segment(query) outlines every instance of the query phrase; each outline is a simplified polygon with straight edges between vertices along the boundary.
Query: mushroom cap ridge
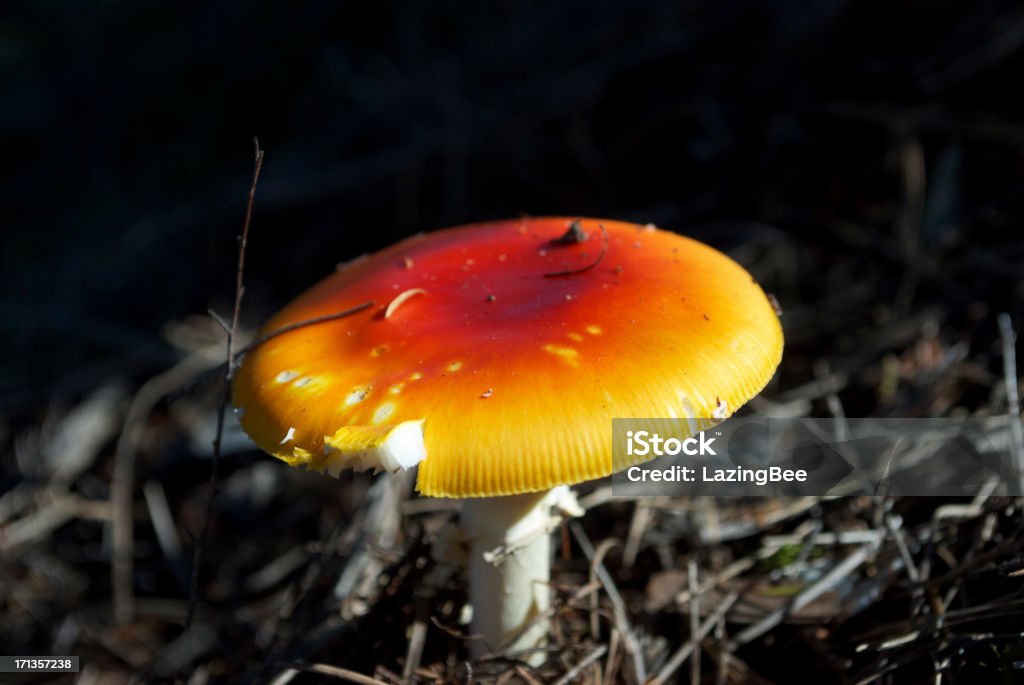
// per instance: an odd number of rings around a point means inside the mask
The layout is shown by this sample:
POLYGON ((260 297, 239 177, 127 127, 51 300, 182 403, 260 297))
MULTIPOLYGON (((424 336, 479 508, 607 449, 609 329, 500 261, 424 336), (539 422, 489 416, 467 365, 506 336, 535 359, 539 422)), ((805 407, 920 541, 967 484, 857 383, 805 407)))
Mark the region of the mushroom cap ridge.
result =
POLYGON ((648 458, 613 459, 611 418, 654 417, 669 424, 664 432, 693 434, 725 418, 765 387, 781 359, 783 340, 779 320, 763 291, 746 271, 727 256, 699 242, 651 227, 612 221, 550 217, 481 223, 418 235, 340 268, 274 316, 260 333, 374 301, 374 306, 348 317, 299 328, 266 341, 246 354, 233 380, 233 400, 243 428, 261 448, 291 464, 337 474, 341 468, 399 468, 419 463, 417 490, 428 496, 469 497, 518 494, 607 476, 648 458), (576 220, 589 239, 572 245, 555 243, 576 220))

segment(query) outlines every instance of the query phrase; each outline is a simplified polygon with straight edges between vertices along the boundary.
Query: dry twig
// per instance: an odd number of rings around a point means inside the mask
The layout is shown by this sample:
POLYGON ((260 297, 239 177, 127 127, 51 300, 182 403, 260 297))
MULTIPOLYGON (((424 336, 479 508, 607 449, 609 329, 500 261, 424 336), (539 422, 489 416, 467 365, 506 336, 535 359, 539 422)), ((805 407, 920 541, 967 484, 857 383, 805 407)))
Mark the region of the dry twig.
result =
MULTIPOLYGON (((236 271, 235 297, 230 327, 225 329, 226 339, 226 368, 224 393, 217 412, 217 419, 212 454, 208 496, 203 521, 194 552, 188 613, 185 623, 186 631, 191 624, 198 599, 200 574, 204 549, 214 508, 217 486, 217 479, 226 409, 230 402, 231 385, 235 368, 235 335, 238 329, 242 300, 244 293, 244 275, 245 259, 256 189, 264 158, 264 152, 260 146, 258 140, 254 139, 255 156, 253 173, 249 189, 242 232, 239 240, 238 259, 236 271)), ((223 322, 218 317, 214 318, 223 326, 223 322)))

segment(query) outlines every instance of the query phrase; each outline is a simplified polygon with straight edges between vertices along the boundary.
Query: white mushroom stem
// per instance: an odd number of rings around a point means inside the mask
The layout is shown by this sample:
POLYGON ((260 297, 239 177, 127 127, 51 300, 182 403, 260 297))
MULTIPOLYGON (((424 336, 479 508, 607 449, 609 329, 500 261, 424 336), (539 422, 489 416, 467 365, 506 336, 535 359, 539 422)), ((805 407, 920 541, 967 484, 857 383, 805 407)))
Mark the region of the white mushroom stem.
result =
MULTIPOLYGON (((552 519, 551 507, 562 505, 571 494, 565 485, 549 491, 511 496, 463 500, 462 524, 470 539, 470 599, 473 609, 472 633, 481 638, 470 642, 471 656, 478 658, 492 651, 515 652, 545 646, 549 627, 549 620, 535 620, 550 607, 551 530, 559 519, 552 519)), ((544 661, 543 651, 523 656, 531 664, 538 665, 544 661)))

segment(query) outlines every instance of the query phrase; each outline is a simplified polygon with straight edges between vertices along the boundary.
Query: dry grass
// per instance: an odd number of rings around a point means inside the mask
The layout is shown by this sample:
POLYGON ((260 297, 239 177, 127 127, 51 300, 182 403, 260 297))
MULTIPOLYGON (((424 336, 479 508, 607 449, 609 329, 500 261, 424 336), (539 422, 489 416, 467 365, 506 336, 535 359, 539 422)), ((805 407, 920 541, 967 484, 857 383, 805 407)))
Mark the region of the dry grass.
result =
MULTIPOLYGON (((214 324, 199 319, 170 327, 182 361, 130 393, 116 384, 102 385, 66 412, 52 407, 38 427, 18 433, 13 444, 22 479, 0 497, 0 577, 6 589, 0 638, 10 653, 76 653, 84 658, 80 682, 297 682, 333 679, 361 683, 455 682, 787 682, 812 676, 819 682, 1011 682, 1020 664, 1024 528, 1019 501, 981 493, 972 500, 868 497, 729 500, 615 497, 600 482, 581 489, 587 516, 562 527, 562 550, 554 565, 554 639, 544 666, 533 668, 507 654, 469 663, 466 652, 464 579, 460 568, 436 561, 435 549, 452 541, 453 509, 448 502, 415 497, 409 475, 331 479, 290 469, 254 452, 231 424, 221 442, 223 474, 212 489, 207 477, 223 372, 223 343, 214 324), (192 556, 208 524, 203 557, 192 556), (198 583, 190 606, 192 573, 198 583)), ((792 342, 780 378, 747 411, 775 415, 845 414, 845 397, 891 414, 998 416, 1020 408, 1005 392, 1014 385, 1012 330, 1006 317, 987 345, 964 344, 966 332, 939 325, 943 315, 933 302, 914 303, 899 319, 877 316, 880 280, 836 307, 834 288, 784 315, 792 342), (814 376, 801 384, 785 384, 800 364, 810 365, 814 376)), ((752 268, 763 273, 783 268, 794 245, 781 241, 753 253, 752 268)), ((1019 437, 1012 433, 1004 449, 1020 450, 1019 437)), ((835 256, 833 272, 848 267, 835 256)))

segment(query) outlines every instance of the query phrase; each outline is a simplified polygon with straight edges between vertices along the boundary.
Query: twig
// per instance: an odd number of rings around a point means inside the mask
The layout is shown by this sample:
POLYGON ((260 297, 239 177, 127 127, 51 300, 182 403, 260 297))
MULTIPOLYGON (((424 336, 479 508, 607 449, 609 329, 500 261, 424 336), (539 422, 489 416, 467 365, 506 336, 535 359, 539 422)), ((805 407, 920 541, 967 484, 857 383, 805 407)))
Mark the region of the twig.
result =
POLYGON ((239 358, 246 353, 259 346, 279 336, 302 328, 351 316, 373 306, 375 301, 367 301, 344 310, 308 319, 286 325, 271 331, 239 349, 236 356, 239 358))
POLYGON ((40 450, 45 464, 51 472, 51 485, 67 489, 92 466, 104 447, 123 425, 122 404, 127 394, 118 384, 106 384, 94 391, 77 406, 62 417, 55 435, 47 437, 41 441, 40 450))
MULTIPOLYGON (((616 626, 621 634, 626 646, 626 650, 632 658, 635 678, 638 683, 643 683, 646 679, 646 669, 642 649, 638 640, 629 623, 625 604, 610 575, 602 563, 596 563, 595 568, 597 577, 601 582, 613 606, 616 626)), ((595 550, 582 528, 576 521, 569 523, 570 530, 588 559, 592 561, 596 558, 595 550)))
POLYGON ((406 662, 403 669, 402 682, 406 684, 410 684, 414 682, 414 676, 415 672, 419 667, 421 662, 427 631, 427 623, 418 617, 413 624, 409 640, 409 643, 406 655, 406 662))
POLYGON ((467 633, 443 624, 436 616, 430 616, 430 621, 440 630, 451 637, 461 641, 480 640, 484 639, 482 635, 474 633, 467 633))
POLYGON ((622 565, 626 568, 632 568, 635 563, 643 536, 651 519, 651 508, 648 501, 641 499, 636 502, 623 553, 622 565))
POLYGON ((235 334, 238 328, 242 300, 244 293, 244 275, 245 257, 256 189, 264 158, 264 152, 254 137, 255 156, 253 173, 250 185, 242 231, 239 241, 238 259, 236 272, 235 299, 230 328, 226 332, 226 368, 224 393, 218 409, 215 435, 213 440, 208 494, 203 521, 195 548, 193 563, 188 610, 184 627, 187 631, 191 625, 198 596, 199 577, 203 553, 214 508, 217 484, 217 478, 226 409, 230 402, 231 384, 234 372, 235 334))
MULTIPOLYGON (((604 485, 596 488, 594 491, 579 497, 578 501, 580 505, 585 511, 589 511, 597 507, 612 501, 614 496, 613 490, 610 485, 604 485)), ((619 498, 615 497, 616 501, 632 499, 639 499, 639 497, 630 498, 624 497, 619 498)))
POLYGON ((582 674, 587 667, 602 657, 608 650, 607 645, 601 645, 592 651, 554 683, 554 685, 567 685, 582 674))
POLYGON ((109 506, 103 501, 88 500, 76 495, 63 492, 55 488, 51 496, 41 498, 37 510, 11 523, 3 528, 3 533, 0 537, 0 552, 6 555, 12 554, 24 546, 40 541, 54 531, 75 518, 102 521, 109 520, 110 516, 109 506))
POLYGON ((884 518, 884 523, 891 537, 895 542, 900 555, 906 568, 908 577, 912 584, 917 585, 920 580, 920 575, 901 528, 902 522, 899 516, 887 513, 884 518))
MULTIPOLYGON (((597 569, 602 566, 604 558, 608 552, 618 545, 617 541, 613 539, 606 539, 600 544, 595 552, 590 565, 589 580, 589 584, 599 583, 597 569)), ((596 640, 600 639, 600 624, 598 611, 599 607, 599 599, 596 593, 590 596, 590 626, 592 638, 596 640)))
MULTIPOLYGON (((227 333, 227 356, 230 367, 234 357, 234 334, 238 327, 241 305, 244 292, 244 271, 246 251, 256 189, 264 158, 264 151, 260 148, 258 140, 254 138, 255 157, 253 174, 250 186, 242 232, 239 242, 238 260, 236 272, 236 286, 235 299, 230 329, 227 333)), ((231 372, 229 368, 228 379, 231 380, 231 372)))
POLYGON ((213 309, 207 309, 207 313, 211 318, 221 329, 226 334, 230 334, 232 329, 230 324, 226 321, 213 309))
POLYGON ((613 628, 608 642, 609 646, 608 657, 605 664, 604 682, 611 683, 617 682, 616 678, 622 660, 621 655, 622 651, 621 648, 622 642, 620 633, 613 628))
POLYGON ((143 494, 158 543, 175 577, 184 592, 188 592, 188 573, 187 566, 182 555, 182 549, 181 545, 163 486, 158 480, 150 479, 143 484, 143 494))
MULTIPOLYGON (((359 304, 347 309, 295 322, 273 330, 265 334, 236 350, 232 366, 236 368, 245 354, 273 339, 299 329, 348 317, 372 307, 375 303, 371 300, 359 304)), ((224 374, 228 367, 228 362, 222 362, 201 375, 192 386, 200 385, 216 375, 224 374)), ((211 317, 222 327, 226 325, 221 317, 211 310, 207 310, 211 317)), ((188 392, 191 388, 187 388, 183 392, 188 392)))
POLYGON ((265 563, 258 569, 246 577, 242 583, 245 592, 256 594, 264 592, 289 578, 294 572, 311 563, 309 551, 305 545, 299 544, 290 548, 285 552, 265 563))
POLYGON ((691 642, 693 646, 693 657, 691 661, 691 685, 700 685, 701 676, 700 663, 700 640, 697 636, 700 629, 700 594, 698 590, 698 567, 695 559, 691 558, 688 562, 688 572, 687 577, 690 596, 689 606, 691 642))
MULTIPOLYGON (((754 557, 748 555, 740 558, 716 574, 705 578, 704 582, 698 585, 697 593, 702 594, 707 592, 714 588, 748 570, 755 565, 756 561, 754 557)), ((689 589, 679 593, 675 598, 676 603, 679 604, 690 602, 693 596, 693 591, 689 589)))
POLYGON ((742 632, 730 642, 728 649, 733 652, 739 647, 759 637, 781 623, 789 615, 801 609, 835 586, 855 569, 865 562, 875 549, 875 545, 865 545, 854 552, 814 583, 802 591, 788 604, 772 612, 763 619, 742 632))
MULTIPOLYGON (((513 668, 513 672, 517 675, 528 685, 542 685, 527 669, 520 665, 518 665, 513 668)), ((467 682, 471 681, 470 677, 467 675, 467 682)), ((467 664, 467 668, 471 668, 468 663, 467 664)))
POLYGON ((299 672, 317 673, 360 685, 389 685, 385 682, 357 672, 327 664, 317 663, 306 664, 302 663, 287 664, 287 669, 274 679, 273 683, 287 683, 299 672))
POLYGON ((1024 430, 1021 425, 1021 414, 1016 366, 1015 345, 1015 336, 1009 314, 1004 312, 998 316, 998 322, 1002 344, 1004 367, 1004 374, 1008 405, 1008 409, 1014 461, 1018 477, 1018 496, 1024 496, 1024 430))
POLYGON ((714 531, 703 525, 699 532, 701 543, 709 545, 741 539, 759 534, 782 522, 800 516, 823 500, 821 496, 806 496, 777 502, 755 509, 754 516, 741 518, 720 523, 714 531))
POLYGON ((383 565, 380 552, 395 549, 401 528, 401 520, 398 513, 403 495, 409 491, 409 472, 402 471, 377 480, 373 483, 366 497, 368 503, 365 516, 345 567, 334 585, 334 597, 341 602, 342 617, 346 617, 352 609, 352 603, 371 605, 376 597, 383 589, 378 581, 383 565))
POLYGON ((871 493, 874 489, 865 474, 860 458, 851 452, 849 448, 850 431, 845 410, 839 396, 839 389, 829 363, 824 360, 819 360, 814 366, 816 376, 829 384, 826 396, 826 403, 832 416, 836 420, 834 426, 836 434, 832 437, 835 445, 843 459, 854 467, 854 472, 859 480, 864 493, 871 493))
POLYGON ((133 398, 126 415, 124 425, 115 447, 114 471, 111 489, 112 519, 112 548, 111 565, 114 613, 117 621, 124 622, 130 621, 134 613, 134 601, 132 581, 133 555, 133 523, 134 463, 150 413, 162 399, 187 383, 205 369, 208 363, 203 352, 199 350, 180 362, 169 370, 150 379, 143 384, 133 398))
POLYGON ((716 658, 718 667, 716 674, 716 685, 725 685, 729 680, 731 669, 731 663, 734 658, 727 645, 726 632, 726 614, 723 613, 714 628, 714 640, 719 646, 717 657, 713 652, 711 657, 716 658))
POLYGON ((675 672, 695 650, 697 646, 724 617, 739 597, 739 593, 731 593, 722 601, 713 613, 709 615, 687 642, 679 648, 651 681, 645 681, 645 685, 660 685, 668 680, 675 672))

